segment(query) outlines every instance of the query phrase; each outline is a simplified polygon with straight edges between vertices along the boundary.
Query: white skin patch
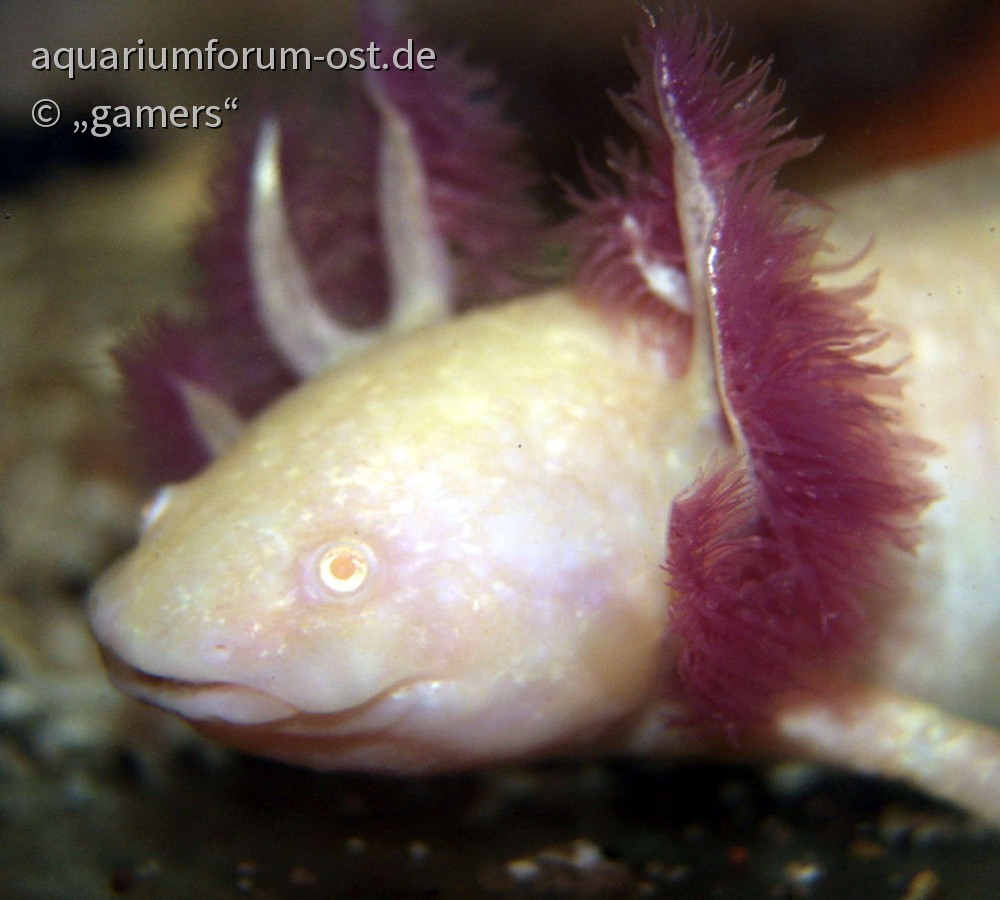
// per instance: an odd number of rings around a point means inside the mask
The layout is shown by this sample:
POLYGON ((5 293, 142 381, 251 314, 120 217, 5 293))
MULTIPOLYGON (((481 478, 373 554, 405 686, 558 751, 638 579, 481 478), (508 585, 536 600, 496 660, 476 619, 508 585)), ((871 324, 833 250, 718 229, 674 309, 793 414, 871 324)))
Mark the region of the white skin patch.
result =
POLYGON ((636 218, 630 213, 622 218, 622 227, 633 247, 632 261, 643 277, 649 289, 662 301, 684 314, 690 314, 692 310, 689 282, 685 273, 680 269, 655 258, 648 250, 651 242, 648 236, 644 234, 636 218))
POLYGON ((173 485, 165 485, 157 490, 151 499, 141 509, 141 531, 145 532, 157 522, 170 504, 175 492, 173 485))

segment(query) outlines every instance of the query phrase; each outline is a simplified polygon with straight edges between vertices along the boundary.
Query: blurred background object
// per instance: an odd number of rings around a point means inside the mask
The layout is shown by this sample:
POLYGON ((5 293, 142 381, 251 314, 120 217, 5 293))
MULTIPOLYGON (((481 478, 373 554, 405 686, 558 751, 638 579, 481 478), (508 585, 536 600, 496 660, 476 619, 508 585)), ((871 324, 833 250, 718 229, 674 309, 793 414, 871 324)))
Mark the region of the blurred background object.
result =
MULTIPOLYGON (((788 85, 787 102, 807 132, 828 132, 863 165, 913 159, 988 139, 1000 129, 1000 6, 989 0, 714 0, 701 4, 715 21, 733 25, 732 56, 738 60, 775 56, 775 71, 788 85)), ((47 132, 32 125, 27 114, 36 98, 51 97, 77 116, 95 103, 192 104, 259 88, 292 94, 336 89, 336 73, 256 76, 239 72, 85 72, 71 81, 60 71, 36 72, 30 66, 36 47, 133 47, 140 36, 148 47, 202 46, 213 36, 224 46, 340 46, 351 39, 354 3, 310 0, 281 4, 250 0, 204 4, 180 0, 145 5, 115 0, 53 0, 45 4, 7 0, 0 9, 0 54, 4 75, 0 82, 0 185, 33 180, 55 166, 121 161, 158 143, 195 138, 181 131, 119 132, 103 140, 69 135, 63 127, 47 132)), ((502 3, 467 0, 415 0, 415 18, 441 43, 466 45, 471 56, 494 65, 512 96, 512 112, 526 124, 544 169, 573 173, 577 145, 598 152, 604 134, 622 134, 616 115, 602 99, 606 88, 625 89, 632 76, 620 48, 636 16, 632 0, 508 0, 502 3)))

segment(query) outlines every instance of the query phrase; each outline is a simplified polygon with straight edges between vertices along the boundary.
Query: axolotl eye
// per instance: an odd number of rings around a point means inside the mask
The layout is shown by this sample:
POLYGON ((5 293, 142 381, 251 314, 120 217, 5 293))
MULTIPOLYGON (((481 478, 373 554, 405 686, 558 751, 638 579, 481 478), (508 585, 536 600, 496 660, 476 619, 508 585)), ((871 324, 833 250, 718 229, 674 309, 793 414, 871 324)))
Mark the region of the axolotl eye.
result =
POLYGON ((325 543, 307 557, 304 575, 307 592, 315 600, 353 606, 364 602, 371 593, 371 585, 377 570, 377 559, 371 548, 361 541, 346 538, 325 543))

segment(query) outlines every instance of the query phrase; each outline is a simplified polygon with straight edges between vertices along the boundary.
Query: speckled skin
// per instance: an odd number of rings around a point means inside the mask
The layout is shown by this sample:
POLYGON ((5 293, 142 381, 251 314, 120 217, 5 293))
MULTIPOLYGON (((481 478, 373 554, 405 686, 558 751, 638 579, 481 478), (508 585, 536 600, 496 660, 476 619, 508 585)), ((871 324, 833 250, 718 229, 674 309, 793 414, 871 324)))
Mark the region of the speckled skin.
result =
MULTIPOLYGON (((670 604, 662 564, 669 503, 714 451, 729 452, 715 408, 697 379, 671 380, 632 322, 610 322, 564 292, 475 312, 401 338, 310 382, 268 411, 209 469, 156 504, 139 548, 103 579, 91 602, 94 627, 121 685, 238 747, 309 765, 400 772, 450 770, 498 761, 573 752, 685 753, 706 749, 694 731, 674 726, 664 714, 677 711, 661 679, 673 652, 663 642, 670 604), (318 547, 343 537, 366 545, 375 562, 361 591, 346 598, 324 596, 312 572, 318 547)), ((806 699, 748 749, 805 755, 906 777, 994 817, 997 799, 981 786, 993 782, 1000 752, 995 733, 901 698, 912 695, 984 722, 1000 720, 999 638, 996 500, 971 473, 989 472, 1000 462, 995 358, 1000 330, 984 247, 997 239, 958 203, 950 216, 918 219, 923 241, 890 229, 873 254, 883 282, 870 304, 880 319, 907 322, 907 419, 942 448, 931 469, 945 496, 928 512, 926 539, 917 557, 900 560, 908 572, 908 594, 885 599, 878 639, 866 663, 865 682, 891 692, 806 699), (928 736, 945 721, 972 755, 949 762, 928 736), (927 773, 914 775, 903 746, 927 752, 927 773), (942 785, 941 767, 964 774, 957 790, 942 785)), ((844 196, 846 246, 869 229, 866 208, 906 222, 912 182, 898 179, 844 196)), ((961 166, 910 177, 930 196, 962 182, 961 166)), ((966 166, 997 166, 996 154, 966 166)))
POLYGON ((892 684, 957 712, 990 722, 1000 722, 1000 603, 996 602, 1000 575, 1000 497, 995 484, 1000 461, 1000 271, 1000 147, 943 164, 904 171, 843 191, 829 199, 839 217, 831 237, 843 248, 859 247, 874 234, 875 244, 863 263, 879 272, 879 282, 869 304, 879 319, 890 324, 898 338, 880 352, 883 360, 907 359, 901 373, 905 379, 905 414, 912 431, 932 440, 940 449, 928 460, 928 472, 942 496, 923 516, 925 539, 916 560, 907 560, 911 589, 905 600, 892 605, 880 631, 875 665, 892 674, 892 684))
MULTIPOLYGON (((813 146, 789 137, 761 64, 733 77, 723 61, 723 39, 648 7, 640 17, 637 88, 622 104, 644 152, 611 159, 618 183, 595 176, 572 237, 572 288, 448 316, 496 296, 468 279, 478 269, 497 285, 517 241, 544 242, 524 196, 530 179, 507 159, 514 135, 479 97, 485 81, 452 59, 437 77, 397 77, 376 68, 358 86, 370 114, 350 173, 362 190, 327 185, 336 216, 313 234, 295 229, 297 167, 283 159, 281 116, 264 119, 237 205, 219 207, 212 284, 201 321, 163 326, 121 356, 128 384, 168 441, 217 458, 189 482, 164 489, 148 508, 141 545, 99 583, 90 618, 114 677, 124 688, 240 748, 320 768, 431 773, 555 754, 609 752, 665 755, 710 750, 761 753, 823 760, 903 777, 1000 822, 1000 732, 946 712, 945 705, 986 722, 998 719, 997 604, 982 597, 998 583, 996 506, 972 473, 996 470, 1000 449, 994 418, 996 333, 994 278, 966 305, 955 286, 970 276, 954 262, 918 274, 920 216, 880 228, 902 238, 883 260, 893 272, 872 302, 876 316, 908 326, 916 359, 903 429, 889 425, 886 371, 857 360, 874 336, 854 304, 861 292, 817 290, 812 258, 824 231, 798 226, 806 205, 774 188, 779 168, 813 146), (373 294, 388 301, 382 328, 345 328, 314 278, 315 254, 338 263, 337 287, 356 303, 373 294), (934 466, 945 499, 931 510, 920 555, 902 558, 930 489, 915 476, 916 430, 942 446, 934 466), (260 364, 258 387, 304 379, 291 393, 265 392, 251 405, 240 390, 260 364), (843 660, 865 629, 866 608, 876 619, 866 657, 843 660)), ((392 8, 373 2, 361 8, 362 30, 398 45, 392 8)), ((926 210, 925 221, 961 222, 965 208, 926 210)), ((935 254, 952 235, 926 233, 935 254)), ((980 258, 997 259, 991 239, 980 258)))
POLYGON ((901 777, 1000 824, 1000 715, 1000 604, 996 601, 1000 575, 1000 513, 995 475, 1000 464, 1000 273, 996 262, 1000 255, 1000 147, 985 152, 930 167, 908 170, 846 190, 830 199, 839 216, 832 238, 845 248, 862 246, 873 234, 879 236, 866 261, 879 271, 879 284, 869 304, 879 318, 892 325, 895 339, 878 353, 884 361, 905 358, 905 419, 914 432, 932 440, 939 449, 928 461, 928 472, 942 494, 923 516, 924 539, 916 556, 902 559, 905 592, 880 599, 877 637, 867 656, 867 689, 850 690, 827 710, 819 703, 791 711, 778 722, 779 744, 792 753, 886 776, 901 777))
POLYGON ((104 579, 94 598, 93 625, 102 644, 143 672, 209 687, 173 692, 138 684, 141 693, 190 717, 257 724, 279 720, 251 738, 253 748, 311 765, 434 771, 547 752, 553 746, 588 742, 646 704, 665 659, 660 647, 668 599, 661 568, 669 503, 725 439, 713 410, 690 416, 694 401, 688 382, 670 386, 662 360, 627 326, 616 328, 563 292, 473 313, 399 340, 310 382, 266 412, 214 466, 171 493, 145 531, 141 548, 104 579), (343 538, 369 548, 374 567, 361 591, 345 599, 325 595, 313 576, 316 549, 343 538), (343 714, 301 752, 283 737, 304 723, 281 720, 300 711, 312 715, 343 714))

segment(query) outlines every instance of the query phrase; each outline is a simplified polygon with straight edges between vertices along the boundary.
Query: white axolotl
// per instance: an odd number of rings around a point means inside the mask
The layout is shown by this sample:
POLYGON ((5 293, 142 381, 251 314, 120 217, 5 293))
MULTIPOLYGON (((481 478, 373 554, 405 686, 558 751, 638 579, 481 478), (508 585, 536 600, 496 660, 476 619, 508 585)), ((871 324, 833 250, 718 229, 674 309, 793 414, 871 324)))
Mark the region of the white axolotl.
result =
MULTIPOLYGON (((147 507, 140 546, 101 580, 91 599, 92 625, 117 685, 236 748, 318 768, 422 774, 566 754, 712 754, 804 758, 902 778, 997 822, 1000 815, 1000 625, 997 498, 969 488, 1000 463, 996 358, 999 333, 996 296, 958 297, 822 287, 814 259, 824 246, 812 206, 774 186, 777 167, 812 144, 787 138, 761 64, 730 78, 718 39, 701 36, 692 20, 645 18, 637 48, 638 87, 620 105, 639 136, 638 152, 616 152, 567 232, 573 273, 568 286, 515 296, 509 258, 543 239, 511 151, 517 138, 484 93, 484 77, 447 56, 431 71, 367 71, 351 127, 337 120, 337 152, 316 150, 292 124, 265 119, 249 159, 220 190, 218 218, 204 239, 206 313, 194 325, 165 320, 119 356, 148 441, 171 483, 147 507), (860 304, 906 325, 912 344, 905 403, 879 326, 860 304)), ((365 27, 383 49, 400 40, 379 9, 368 7, 365 27)))

